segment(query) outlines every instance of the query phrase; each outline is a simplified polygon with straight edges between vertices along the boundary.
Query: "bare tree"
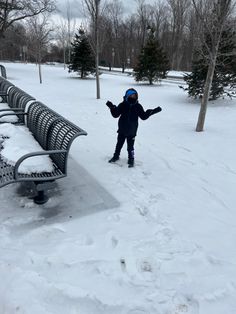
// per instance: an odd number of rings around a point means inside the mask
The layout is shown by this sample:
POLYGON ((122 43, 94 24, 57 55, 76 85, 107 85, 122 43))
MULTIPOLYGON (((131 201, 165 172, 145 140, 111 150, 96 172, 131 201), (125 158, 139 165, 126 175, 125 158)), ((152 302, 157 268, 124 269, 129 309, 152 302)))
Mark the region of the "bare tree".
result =
POLYGON ((156 35, 158 39, 160 39, 163 32, 164 25, 167 20, 169 14, 167 6, 166 1, 161 0, 154 2, 153 9, 154 14, 153 17, 153 22, 155 25, 156 35))
POLYGON ((3 37, 4 33, 12 24, 16 22, 24 19, 30 17, 36 16, 41 13, 48 12, 52 12, 55 8, 54 0, 6 0, 2 1, 0 0, 0 37, 3 37))
POLYGON ((204 127, 208 101, 209 97, 214 73, 215 69, 219 46, 222 37, 222 33, 230 15, 232 13, 235 6, 235 0, 214 0, 210 1, 206 0, 192 0, 196 13, 199 18, 200 22, 201 32, 199 32, 201 41, 207 51, 208 64, 208 69, 206 78, 204 86, 204 90, 203 95, 201 102, 201 106, 198 118, 196 129, 197 133, 203 131, 204 127))
POLYGON ((192 69, 192 62, 194 58, 194 52, 197 46, 198 48, 199 46, 199 40, 197 35, 193 36, 193 34, 197 34, 199 30, 199 19, 195 12, 194 7, 191 5, 190 9, 189 9, 187 17, 186 16, 187 22, 186 31, 184 32, 184 36, 182 40, 183 43, 182 48, 183 53, 182 54, 183 58, 180 64, 180 70, 191 71, 192 69))
POLYGON ((26 46, 27 39, 25 26, 19 23, 15 23, 13 26, 7 29, 4 38, 0 39, 1 44, 0 45, 0 53, 1 59, 16 60, 26 61, 26 51, 24 50, 26 46))
POLYGON ((101 17, 102 17, 105 6, 101 7, 101 1, 103 0, 83 0, 88 14, 89 14, 92 24, 92 30, 93 34, 92 39, 93 37, 93 43, 92 48, 94 49, 95 55, 96 75, 96 85, 97 99, 100 99, 100 90, 99 69, 99 62, 100 46, 99 35, 99 31, 101 27, 101 17))
POLYGON ((137 13, 139 24, 140 27, 138 28, 139 34, 139 39, 141 47, 141 49, 144 45, 147 37, 148 29, 149 25, 150 27, 151 20, 151 16, 153 16, 153 8, 151 5, 147 5, 145 2, 145 0, 136 0, 138 6, 137 9, 137 13))
POLYGON ((129 65, 132 69, 135 66, 137 58, 140 52, 141 48, 141 44, 137 37, 136 30, 137 30, 138 22, 135 18, 135 14, 131 16, 126 18, 126 19, 123 23, 123 27, 124 29, 123 33, 127 35, 125 36, 123 35, 124 40, 127 46, 127 55, 129 59, 129 65))
POLYGON ((122 21, 122 17, 124 10, 123 3, 119 0, 115 1, 117 2, 109 2, 106 8, 106 17, 109 18, 112 23, 115 38, 118 38, 119 30, 120 25, 122 21))
POLYGON ((74 36, 76 29, 76 20, 74 16, 73 18, 73 14, 71 6, 71 2, 70 0, 66 0, 65 3, 64 9, 65 15, 65 17, 61 17, 59 23, 58 22, 57 33, 56 38, 60 47, 61 47, 63 51, 63 55, 64 69, 66 68, 66 63, 70 63, 71 59, 71 47, 72 37, 74 36))
POLYGON ((60 24, 58 25, 57 32, 57 37, 58 45, 62 48, 63 52, 63 56, 64 70, 66 67, 66 49, 68 41, 68 35, 67 31, 66 22, 65 20, 61 18, 60 20, 60 24))
MULTIPOLYGON (((124 51, 125 47, 123 44, 123 39, 122 24, 123 12, 124 10, 123 5, 121 1, 117 0, 116 2, 111 2, 107 5, 105 14, 107 15, 103 18, 107 18, 107 23, 110 27, 111 36, 112 40, 111 39, 108 43, 109 48, 108 49, 111 56, 111 60, 110 64, 114 67, 115 63, 115 59, 118 60, 118 64, 120 64, 124 63, 124 56, 123 52, 121 48, 122 46, 124 51)), ((125 39, 127 38, 124 35, 125 39)))
POLYGON ((169 5, 171 12, 171 24, 172 36, 171 40, 172 52, 172 69, 174 69, 179 70, 182 57, 182 50, 184 35, 184 29, 186 25, 188 10, 190 6, 190 0, 166 0, 169 5))
POLYGON ((48 16, 47 14, 43 14, 41 17, 37 16, 31 17, 28 21, 28 29, 30 42, 30 46, 29 49, 33 55, 34 55, 39 68, 39 77, 40 85, 42 82, 42 74, 41 65, 43 56, 43 52, 45 48, 46 48, 48 44, 50 39, 49 36, 52 31, 52 30, 49 25, 48 16))
POLYGON ((72 38, 75 32, 76 24, 75 19, 72 19, 71 5, 70 0, 67 0, 66 5, 66 11, 67 29, 67 43, 68 55, 67 62, 70 63, 71 61, 71 44, 72 38))

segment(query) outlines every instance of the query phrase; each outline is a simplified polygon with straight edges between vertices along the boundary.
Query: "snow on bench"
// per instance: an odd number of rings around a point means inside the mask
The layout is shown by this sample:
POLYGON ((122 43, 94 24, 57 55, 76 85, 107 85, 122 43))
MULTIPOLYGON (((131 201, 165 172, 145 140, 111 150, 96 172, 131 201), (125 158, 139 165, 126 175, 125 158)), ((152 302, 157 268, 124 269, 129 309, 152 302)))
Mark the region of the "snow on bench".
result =
POLYGON ((9 109, 9 107, 7 103, 0 103, 0 123, 6 123, 4 122, 12 123, 16 123, 20 120, 19 119, 16 115, 14 111, 9 109))
MULTIPOLYGON (((2 147, 1 153, 1 157, 4 162, 9 165, 14 166, 20 157, 24 156, 24 155, 36 152, 42 152, 43 150, 39 144, 35 140, 32 133, 28 129, 26 126, 17 126, 9 123, 5 123, 0 125, 0 140, 2 147)), ((20 165, 19 170, 18 168, 19 173, 31 174, 33 171, 38 173, 43 172, 53 172, 53 165, 51 159, 47 156, 41 155, 43 156, 36 156, 29 159, 24 160, 20 165)))

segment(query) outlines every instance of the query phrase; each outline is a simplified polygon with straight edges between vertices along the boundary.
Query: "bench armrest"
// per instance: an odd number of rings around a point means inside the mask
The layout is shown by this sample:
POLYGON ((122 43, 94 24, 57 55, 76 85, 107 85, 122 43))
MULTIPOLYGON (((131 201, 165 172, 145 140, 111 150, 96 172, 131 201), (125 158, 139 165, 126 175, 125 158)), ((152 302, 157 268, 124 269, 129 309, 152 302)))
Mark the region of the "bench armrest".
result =
POLYGON ((23 112, 19 112, 15 113, 6 113, 0 114, 0 118, 4 117, 5 116, 15 116, 16 114, 19 115, 27 115, 27 113, 23 112))
POLYGON ((10 108, 0 109, 0 112, 11 111, 22 111, 22 108, 14 108, 8 107, 10 108))
POLYGON ((64 153, 66 154, 67 152, 67 150, 49 150, 45 151, 40 151, 26 154, 19 158, 16 163, 14 167, 14 179, 16 179, 17 180, 19 175, 18 170, 20 165, 25 159, 37 156, 44 155, 48 155, 64 153))

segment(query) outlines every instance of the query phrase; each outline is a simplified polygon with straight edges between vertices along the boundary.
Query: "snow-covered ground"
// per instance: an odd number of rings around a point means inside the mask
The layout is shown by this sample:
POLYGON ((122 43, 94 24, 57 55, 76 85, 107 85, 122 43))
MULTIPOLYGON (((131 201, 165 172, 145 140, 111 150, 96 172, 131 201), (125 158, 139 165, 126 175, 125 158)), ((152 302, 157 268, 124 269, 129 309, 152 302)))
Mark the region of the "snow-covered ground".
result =
POLYGON ((43 66, 43 84, 39 84, 37 66, 30 64, 17 64, 5 63, 7 74, 10 81, 87 131, 89 136, 77 138, 71 148, 68 177, 57 182, 51 192, 50 200, 43 206, 35 205, 24 190, 21 184, 7 186, 0 189, 0 314, 149 314, 236 314, 236 163, 236 139, 235 134, 236 100, 220 100, 209 104, 204 132, 198 133, 194 132, 199 110, 199 102, 188 99, 185 93, 175 84, 165 82, 159 85, 136 84, 132 77, 107 74, 101 74, 101 100, 96 100, 95 79, 81 80, 59 67, 43 66), (107 162, 113 153, 116 141, 117 120, 113 119, 105 104, 108 99, 117 104, 121 101, 125 90, 133 86, 139 93, 139 100, 145 109, 161 106, 163 111, 140 123, 135 145, 136 168, 128 169, 126 147, 123 148, 120 162, 116 166, 107 162))

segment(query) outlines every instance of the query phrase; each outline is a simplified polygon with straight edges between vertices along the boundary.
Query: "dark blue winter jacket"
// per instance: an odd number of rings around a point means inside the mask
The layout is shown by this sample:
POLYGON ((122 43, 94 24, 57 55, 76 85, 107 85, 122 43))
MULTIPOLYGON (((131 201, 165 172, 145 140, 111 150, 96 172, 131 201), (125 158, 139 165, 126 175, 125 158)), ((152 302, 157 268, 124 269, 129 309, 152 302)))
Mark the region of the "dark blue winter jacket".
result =
POLYGON ((134 104, 129 103, 129 102, 125 100, 117 106, 114 106, 110 108, 111 113, 114 118, 116 118, 120 117, 118 123, 118 130, 117 132, 127 137, 135 137, 137 132, 138 126, 138 118, 141 118, 143 120, 149 119, 150 115, 154 114, 153 110, 149 109, 145 111, 144 110, 142 106, 138 101, 134 104))

